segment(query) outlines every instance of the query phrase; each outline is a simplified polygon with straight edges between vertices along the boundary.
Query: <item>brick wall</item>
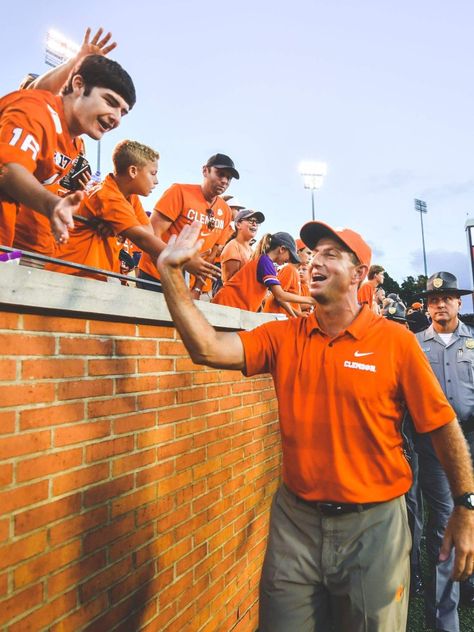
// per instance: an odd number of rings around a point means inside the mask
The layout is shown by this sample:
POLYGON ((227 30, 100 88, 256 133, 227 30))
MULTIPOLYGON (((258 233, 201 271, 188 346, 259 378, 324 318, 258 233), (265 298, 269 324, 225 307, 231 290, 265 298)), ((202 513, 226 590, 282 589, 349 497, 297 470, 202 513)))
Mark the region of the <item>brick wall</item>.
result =
POLYGON ((253 632, 256 627, 257 587, 265 544, 270 499, 278 483, 280 459, 276 404, 270 378, 244 379, 240 373, 196 367, 189 359, 171 324, 165 325, 110 321, 51 313, 33 314, 20 307, 0 314, 0 630, 9 632, 48 631, 223 631, 253 632))

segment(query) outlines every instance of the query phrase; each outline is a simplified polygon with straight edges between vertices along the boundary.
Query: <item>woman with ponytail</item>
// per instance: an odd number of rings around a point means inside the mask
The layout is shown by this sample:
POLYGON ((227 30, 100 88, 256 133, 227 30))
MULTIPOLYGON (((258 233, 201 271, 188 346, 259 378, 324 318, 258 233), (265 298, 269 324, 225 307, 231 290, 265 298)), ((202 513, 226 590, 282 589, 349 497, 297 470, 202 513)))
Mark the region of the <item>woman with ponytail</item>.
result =
POLYGON ((305 297, 284 291, 276 274, 275 265, 282 265, 287 262, 299 263, 295 241, 288 233, 282 232, 264 235, 257 245, 250 261, 241 268, 217 293, 211 302, 255 312, 259 310, 268 289, 271 293, 290 316, 294 316, 294 312, 288 302, 314 305, 314 300, 310 297, 305 297))
POLYGON ((260 212, 253 211, 249 209, 243 209, 238 212, 234 220, 235 230, 228 242, 226 244, 221 254, 221 262, 222 282, 224 286, 251 258, 253 253, 250 243, 257 233, 259 225, 265 221, 265 216, 260 212))

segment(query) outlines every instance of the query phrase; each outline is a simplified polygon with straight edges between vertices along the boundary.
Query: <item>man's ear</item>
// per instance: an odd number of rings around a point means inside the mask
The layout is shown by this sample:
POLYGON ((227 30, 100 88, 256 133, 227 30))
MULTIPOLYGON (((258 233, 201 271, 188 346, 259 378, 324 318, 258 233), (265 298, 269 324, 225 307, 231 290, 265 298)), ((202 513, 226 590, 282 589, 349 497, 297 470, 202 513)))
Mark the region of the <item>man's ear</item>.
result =
POLYGON ((354 269, 354 278, 359 285, 366 277, 369 269, 367 265, 363 264, 358 264, 354 269))
POLYGON ((77 94, 78 93, 82 91, 85 85, 83 78, 80 74, 76 74, 73 78, 72 80, 72 84, 73 92, 77 94))
POLYGON ((133 179, 137 176, 138 172, 138 169, 136 165, 130 165, 127 170, 128 174, 128 176, 132 179, 133 179))
POLYGON ((202 173, 203 177, 207 177, 209 173, 209 169, 205 164, 202 168, 202 173))

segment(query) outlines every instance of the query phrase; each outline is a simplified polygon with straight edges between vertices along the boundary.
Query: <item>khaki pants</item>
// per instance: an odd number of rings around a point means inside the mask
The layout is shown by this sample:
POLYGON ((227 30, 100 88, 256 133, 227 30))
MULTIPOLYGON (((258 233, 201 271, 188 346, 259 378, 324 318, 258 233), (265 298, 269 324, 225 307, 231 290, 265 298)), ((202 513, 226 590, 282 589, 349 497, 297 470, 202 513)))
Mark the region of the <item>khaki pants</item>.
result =
POLYGON ((328 517, 300 500, 283 485, 275 495, 272 506, 269 537, 260 584, 260 609, 259 632, 405 632, 408 607, 411 541, 404 496, 363 511, 328 517))

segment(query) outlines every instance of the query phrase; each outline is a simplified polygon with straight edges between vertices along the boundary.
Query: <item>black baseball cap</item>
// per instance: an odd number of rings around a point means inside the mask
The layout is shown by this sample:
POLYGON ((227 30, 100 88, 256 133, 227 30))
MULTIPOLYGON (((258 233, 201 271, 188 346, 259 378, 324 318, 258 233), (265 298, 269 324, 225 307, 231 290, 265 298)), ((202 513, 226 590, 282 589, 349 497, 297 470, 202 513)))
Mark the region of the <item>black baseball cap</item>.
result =
POLYGON ((225 169, 229 170, 231 173, 233 178, 238 179, 240 178, 239 174, 235 167, 234 163, 230 157, 221 153, 217 153, 209 158, 205 166, 208 167, 213 167, 225 169))
POLYGON ((290 259, 292 263, 300 263, 300 259, 297 253, 295 240, 293 238, 289 233, 283 232, 278 232, 273 234, 272 235, 271 240, 272 244, 280 245, 286 247, 288 250, 290 255, 290 259))

